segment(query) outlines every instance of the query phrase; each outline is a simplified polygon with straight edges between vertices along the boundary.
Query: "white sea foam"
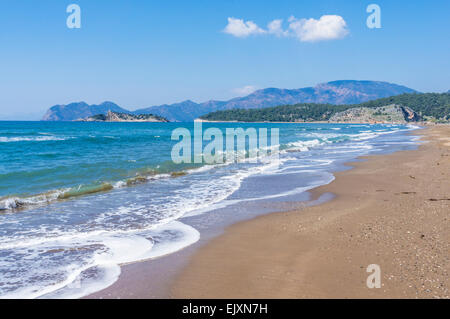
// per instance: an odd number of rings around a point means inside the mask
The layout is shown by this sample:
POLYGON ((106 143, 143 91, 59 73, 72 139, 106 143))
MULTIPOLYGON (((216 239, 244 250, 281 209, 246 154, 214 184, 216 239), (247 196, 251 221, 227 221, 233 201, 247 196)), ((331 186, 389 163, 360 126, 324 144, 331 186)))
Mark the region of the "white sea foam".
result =
POLYGON ((101 245, 104 249, 98 249, 92 256, 88 256, 81 262, 55 269, 42 270, 42 266, 38 262, 33 276, 42 271, 48 271, 47 276, 56 276, 58 272, 66 278, 62 281, 44 286, 39 282, 33 282, 31 278, 20 278, 29 283, 22 288, 2 295, 0 298, 78 298, 110 286, 117 280, 120 274, 120 265, 133 262, 155 258, 177 251, 196 242, 200 237, 199 232, 192 227, 176 220, 157 227, 152 227, 148 230, 124 232, 92 232, 87 234, 79 233, 57 237, 52 239, 47 238, 31 242, 13 245, 0 245, 0 250, 13 249, 17 251, 26 250, 29 259, 38 258, 39 251, 58 249, 65 249, 69 250, 73 247, 89 247, 89 245, 101 245), (94 281, 85 274, 95 268, 97 275, 94 281), (156 238, 156 240, 150 240, 146 238, 156 238))
POLYGON ((25 197, 9 197, 0 199, 0 210, 9 210, 26 206, 33 206, 47 204, 55 201, 63 194, 69 190, 67 187, 66 189, 62 189, 48 192, 43 194, 38 194, 33 196, 25 197))
POLYGON ((113 188, 117 189, 118 188, 126 187, 127 185, 128 184, 124 181, 119 181, 113 184, 113 188))
POLYGON ((19 200, 19 198, 15 197, 12 197, 1 200, 0 201, 0 210, 8 210, 16 208, 19 200))
POLYGON ((314 139, 314 140, 301 141, 293 142, 289 144, 289 150, 292 151, 296 151, 305 152, 310 150, 310 148, 325 144, 318 139, 314 139))
POLYGON ((26 141, 31 142, 35 142, 54 141, 61 141, 65 140, 70 139, 69 137, 65 137, 47 136, 24 137, 4 137, 0 136, 0 142, 4 143, 17 142, 22 142, 26 141))
POLYGON ((200 237, 200 233, 192 227, 177 221, 173 221, 159 227, 154 230, 137 235, 102 237, 102 242, 107 248, 107 253, 101 253, 96 255, 91 265, 85 269, 72 273, 68 284, 67 282, 62 289, 55 290, 53 294, 46 294, 42 296, 45 298, 77 298, 82 297, 108 287, 114 283, 118 278, 121 272, 120 265, 140 261, 157 258, 180 250, 198 241, 200 237), (80 278, 83 271, 94 267, 101 268, 102 278, 92 281, 80 278), (161 237, 159 241, 154 242, 147 239, 148 235, 155 239, 161 237), (166 240, 163 236, 171 236, 170 240, 166 240))

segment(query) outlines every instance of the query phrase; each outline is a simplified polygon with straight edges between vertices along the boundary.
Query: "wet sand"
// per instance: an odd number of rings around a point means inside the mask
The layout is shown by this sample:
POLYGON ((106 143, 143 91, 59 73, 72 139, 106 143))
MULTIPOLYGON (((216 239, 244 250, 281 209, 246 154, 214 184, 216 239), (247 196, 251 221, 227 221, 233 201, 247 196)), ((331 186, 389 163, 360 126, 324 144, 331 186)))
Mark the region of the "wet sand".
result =
MULTIPOLYGON (((223 235, 213 239, 195 251, 181 270, 173 274, 175 279, 168 289, 165 297, 186 298, 449 298, 450 216, 450 126, 440 125, 431 127, 413 134, 422 134, 427 143, 420 146, 418 150, 366 157, 366 161, 350 163, 355 169, 337 173, 335 182, 312 191, 315 197, 325 193, 337 194, 335 199, 321 205, 294 211, 265 215, 229 226, 223 235), (368 289, 366 282, 369 273, 365 270, 372 263, 381 267, 381 288, 368 289)), ((152 297, 143 290, 134 297, 152 297)))

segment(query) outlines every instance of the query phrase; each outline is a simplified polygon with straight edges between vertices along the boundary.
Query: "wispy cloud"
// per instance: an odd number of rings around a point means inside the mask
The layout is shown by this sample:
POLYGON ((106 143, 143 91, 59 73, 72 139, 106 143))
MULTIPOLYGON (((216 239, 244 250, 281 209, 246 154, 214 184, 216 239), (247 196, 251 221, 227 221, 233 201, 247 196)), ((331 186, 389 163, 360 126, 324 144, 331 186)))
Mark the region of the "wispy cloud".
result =
POLYGON ((243 37, 241 38, 247 37, 250 35, 265 33, 266 31, 257 26, 253 21, 245 21, 241 19, 238 19, 231 17, 228 18, 228 23, 224 30, 224 32, 232 35, 238 37, 243 37))
POLYGON ((265 30, 252 21, 245 21, 242 19, 228 18, 228 23, 223 31, 237 37, 244 38, 252 35, 265 34, 274 35, 278 37, 293 37, 302 42, 314 42, 339 39, 344 38, 349 32, 346 21, 341 16, 335 15, 324 15, 317 20, 313 18, 307 19, 298 19, 292 16, 288 20, 288 25, 286 29, 283 28, 283 19, 276 19, 269 22, 265 30))
POLYGON ((286 30, 283 30, 282 25, 283 20, 281 19, 275 19, 268 24, 268 33, 273 34, 279 37, 286 36, 290 35, 288 34, 290 33, 286 30))
POLYGON ((236 88, 232 90, 233 93, 239 96, 245 96, 250 94, 254 92, 258 89, 258 87, 253 85, 248 85, 240 88, 236 88))

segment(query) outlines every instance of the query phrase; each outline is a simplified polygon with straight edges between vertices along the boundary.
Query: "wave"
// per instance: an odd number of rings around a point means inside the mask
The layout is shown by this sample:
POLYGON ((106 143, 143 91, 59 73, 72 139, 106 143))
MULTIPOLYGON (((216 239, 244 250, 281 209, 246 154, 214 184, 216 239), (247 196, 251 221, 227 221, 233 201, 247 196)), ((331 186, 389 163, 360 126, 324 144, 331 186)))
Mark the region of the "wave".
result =
POLYGON ((0 136, 0 142, 2 143, 23 142, 36 142, 57 141, 62 141, 67 140, 72 138, 70 137, 66 137, 46 136, 34 136, 14 137, 10 137, 0 136))
POLYGON ((41 206, 53 203, 61 200, 65 200, 73 198, 97 193, 110 191, 116 189, 135 186, 141 184, 166 178, 176 178, 188 175, 189 174, 196 173, 211 169, 219 165, 204 165, 206 166, 180 171, 173 171, 169 173, 158 173, 154 170, 147 170, 150 172, 139 174, 121 181, 111 182, 104 182, 99 184, 85 185, 80 185, 75 187, 52 190, 48 191, 48 192, 24 197, 16 196, 12 196, 0 198, 0 211, 17 210, 22 210, 34 206, 41 206))
POLYGON ((311 148, 319 146, 324 144, 324 142, 319 139, 315 139, 311 140, 294 142, 287 144, 287 151, 290 152, 302 152, 309 151, 311 148))
POLYGON ((0 210, 9 210, 22 209, 31 206, 35 206, 48 204, 57 200, 69 189, 63 189, 61 190, 53 190, 46 193, 39 194, 27 197, 8 197, 0 199, 0 210))
MULTIPOLYGON (((23 283, 23 288, 14 290, 1 295, 1 299, 13 299, 20 298, 24 299, 45 298, 79 298, 108 287, 117 280, 121 272, 120 265, 156 258, 176 252, 198 241, 201 234, 193 227, 174 220, 161 225, 156 229, 149 229, 140 233, 126 232, 92 232, 87 234, 77 233, 67 236, 61 236, 57 238, 30 241, 26 243, 21 242, 13 245, 0 245, 0 249, 13 249, 19 254, 32 251, 48 251, 49 253, 65 255, 76 252, 72 247, 77 246, 89 250, 89 245, 100 245, 104 248, 93 251, 93 255, 83 259, 83 264, 56 269, 44 269, 47 278, 60 272, 64 273, 64 280, 51 284, 46 285, 41 282, 36 282, 33 276, 22 276, 19 280, 23 283), (99 275, 92 280, 89 276, 93 270, 99 275), (163 240, 169 236, 171 240, 163 240)), ((37 260, 36 271, 42 266, 37 260)))
MULTIPOLYGON (((171 171, 171 167, 168 163, 164 169, 159 168, 141 169, 135 176, 119 181, 107 181, 100 183, 89 185, 80 185, 75 187, 53 190, 40 194, 23 197, 15 196, 0 198, 0 210, 20 210, 32 206, 39 206, 48 204, 60 200, 66 200, 72 198, 101 192, 105 192, 125 187, 129 187, 165 178, 175 178, 184 176, 189 174, 198 173, 215 168, 233 163, 232 161, 218 164, 210 164, 178 171, 171 171)), ((361 141, 371 139, 381 135, 399 132, 399 130, 385 131, 370 131, 366 130, 356 134, 323 133, 315 132, 301 134, 302 138, 311 138, 308 140, 301 140, 285 144, 275 145, 264 148, 258 148, 255 153, 248 150, 238 155, 237 161, 242 163, 249 162, 256 159, 248 157, 251 152, 258 155, 264 154, 268 157, 274 151, 282 153, 289 152, 306 152, 314 148, 330 144, 352 140, 357 141, 361 141)), ((37 137, 14 137, 6 138, 9 142, 18 141, 26 141, 31 140, 36 141, 68 139, 52 136, 41 136, 37 137)), ((411 125, 402 131, 414 130, 420 127, 411 125)), ((227 152, 223 152, 226 159, 227 152)), ((0 137, 0 142, 2 141, 2 137, 0 137)))
POLYGON ((76 188, 73 188, 69 190, 64 192, 58 196, 58 199, 68 199, 68 198, 80 196, 85 195, 111 190, 113 189, 113 185, 109 183, 102 183, 104 184, 98 185, 97 185, 80 186, 76 188))

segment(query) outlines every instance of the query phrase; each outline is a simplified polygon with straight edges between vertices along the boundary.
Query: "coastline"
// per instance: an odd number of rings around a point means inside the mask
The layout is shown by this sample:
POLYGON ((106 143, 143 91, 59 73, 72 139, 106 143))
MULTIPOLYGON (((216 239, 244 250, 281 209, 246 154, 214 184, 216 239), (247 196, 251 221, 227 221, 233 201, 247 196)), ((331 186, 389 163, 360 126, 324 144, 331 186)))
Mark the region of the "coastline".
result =
MULTIPOLYGON (((224 231, 203 232, 199 242, 180 251, 164 257, 122 266, 122 273, 116 284, 84 298, 244 298, 377 297, 381 298, 402 297, 418 297, 409 290, 403 293, 386 290, 386 274, 390 273, 386 261, 390 259, 381 252, 378 244, 365 253, 348 246, 347 239, 351 243, 361 243, 361 233, 358 234, 358 226, 367 224, 366 220, 368 213, 363 211, 379 199, 373 197, 369 188, 361 193, 361 183, 355 183, 355 177, 370 181, 370 172, 376 171, 379 176, 380 168, 393 161, 398 164, 410 156, 414 161, 420 158, 433 143, 428 143, 413 151, 402 151, 387 155, 374 155, 366 157, 367 161, 347 164, 355 169, 334 173, 338 180, 328 185, 312 190, 313 201, 319 199, 319 206, 288 209, 284 212, 250 216, 242 221, 229 222, 224 231), (362 256, 370 257, 371 252, 381 260, 383 289, 367 290, 365 283, 367 275, 364 264, 359 265, 362 256), (343 220, 347 223, 342 230, 328 229, 343 220), (322 197, 333 197, 332 193, 338 196, 330 201, 320 201, 322 197), (359 286, 357 290, 349 284, 356 279, 359 286), (331 260, 336 270, 329 270, 331 260)), ((380 224, 370 221, 371 231, 366 244, 380 241, 380 224), (379 232, 373 236, 374 228, 379 232)), ((394 199, 389 188, 391 183, 388 178, 382 186, 375 190, 375 195, 390 193, 389 201, 394 199)), ((444 292, 440 291, 437 296, 448 297, 448 282, 443 282, 444 292)), ((418 133, 430 137, 434 127, 418 133)), ((427 204, 448 205, 446 201, 431 202, 427 204)), ((439 131, 441 127, 449 132, 449 126, 435 126, 439 131)), ((393 283, 397 286, 396 280, 389 278, 389 284, 393 283)), ((428 243, 431 237, 427 237, 424 241, 428 243)), ((440 257, 446 257, 442 251, 440 257)), ((448 234, 444 244, 448 242, 448 234)))
POLYGON ((429 142, 422 145, 416 150, 364 157, 367 161, 350 163, 353 169, 335 174, 336 180, 330 184, 313 190, 314 197, 327 193, 334 193, 337 198, 320 205, 282 213, 274 213, 236 224, 226 229, 225 234, 215 239, 197 251, 174 281, 169 296, 176 298, 449 298, 449 262, 450 224, 448 220, 450 208, 450 159, 450 126, 441 125, 427 128, 418 133, 429 142), (366 267, 371 264, 381 265, 381 289, 368 289, 366 285, 367 274, 366 267))
MULTIPOLYGON (((368 124, 372 125, 375 124, 385 124, 394 125, 401 124, 399 125, 409 124, 406 121, 402 122, 379 122, 373 121, 375 122, 369 121, 365 122, 357 121, 344 121, 340 122, 328 121, 297 121, 299 122, 291 121, 254 121, 250 122, 242 121, 217 121, 211 120, 195 119, 194 122, 201 123, 244 123, 249 124, 247 123, 264 124, 321 124, 359 124, 363 125, 368 124)), ((418 125, 425 126, 434 125, 434 123, 428 122, 418 121, 413 124, 418 125)))

